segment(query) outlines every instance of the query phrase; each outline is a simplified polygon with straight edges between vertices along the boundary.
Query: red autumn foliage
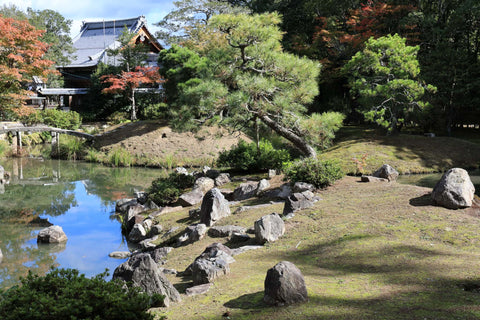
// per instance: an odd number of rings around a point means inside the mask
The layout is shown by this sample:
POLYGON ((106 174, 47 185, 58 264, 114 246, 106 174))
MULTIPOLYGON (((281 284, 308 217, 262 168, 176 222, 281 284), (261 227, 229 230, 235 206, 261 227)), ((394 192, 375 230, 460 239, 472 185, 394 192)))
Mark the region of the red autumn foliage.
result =
POLYGON ((158 84, 164 82, 159 73, 159 67, 144 67, 138 66, 132 71, 123 71, 119 74, 109 75, 105 75, 101 77, 102 83, 110 83, 109 87, 103 89, 101 93, 117 93, 126 92, 128 93, 128 97, 132 104, 131 117, 132 120, 136 120, 136 113, 135 96, 134 91, 142 85, 158 84))
POLYGON ((388 34, 399 33, 406 37, 412 43, 416 40, 415 26, 403 23, 402 19, 417 9, 411 5, 398 5, 388 4, 381 1, 367 0, 367 4, 361 4, 360 8, 349 11, 345 17, 317 17, 317 23, 313 37, 313 45, 318 51, 317 55, 325 67, 325 71, 335 73, 342 64, 342 62, 351 58, 357 51, 361 50, 365 41, 371 37, 378 38, 388 34))
POLYGON ((25 20, 17 20, 0 16, 0 103, 2 112, 13 107, 18 107, 22 105, 24 100, 28 98, 30 92, 24 89, 24 84, 31 81, 34 75, 42 77, 46 77, 49 73, 57 73, 51 68, 54 62, 43 58, 48 49, 48 44, 39 40, 44 33, 44 31, 36 29, 25 20))

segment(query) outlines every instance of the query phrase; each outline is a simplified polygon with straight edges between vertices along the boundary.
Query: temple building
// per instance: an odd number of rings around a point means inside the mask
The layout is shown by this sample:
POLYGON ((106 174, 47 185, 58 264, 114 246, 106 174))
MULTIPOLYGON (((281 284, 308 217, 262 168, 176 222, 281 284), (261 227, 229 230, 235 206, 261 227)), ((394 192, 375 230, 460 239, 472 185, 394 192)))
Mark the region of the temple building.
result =
POLYGON ((156 66, 158 54, 163 48, 148 30, 144 15, 139 17, 120 20, 106 20, 90 22, 83 22, 79 35, 73 39, 73 45, 76 50, 73 54, 73 58, 71 64, 64 66, 56 66, 64 78, 64 88, 41 88, 37 91, 40 97, 51 98, 55 98, 65 107, 74 109, 81 104, 82 96, 86 94, 90 85, 91 76, 96 70, 100 62, 110 65, 119 65, 120 62, 118 57, 108 55, 107 51, 110 49, 118 49, 121 45, 119 38, 126 27, 129 32, 136 34, 132 40, 137 44, 142 43, 148 46, 149 50, 148 54, 147 65, 156 66))

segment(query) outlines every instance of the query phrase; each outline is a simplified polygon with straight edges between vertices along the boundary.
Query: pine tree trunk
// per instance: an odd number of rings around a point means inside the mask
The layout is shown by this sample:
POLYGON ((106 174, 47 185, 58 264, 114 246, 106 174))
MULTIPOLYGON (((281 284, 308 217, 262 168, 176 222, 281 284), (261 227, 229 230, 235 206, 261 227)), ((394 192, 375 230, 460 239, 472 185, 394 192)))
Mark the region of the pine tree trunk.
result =
POLYGON ((290 141, 297 148, 306 156, 311 157, 316 157, 317 155, 316 151, 309 143, 305 141, 305 139, 292 132, 275 121, 266 115, 258 116, 264 123, 278 134, 290 141))

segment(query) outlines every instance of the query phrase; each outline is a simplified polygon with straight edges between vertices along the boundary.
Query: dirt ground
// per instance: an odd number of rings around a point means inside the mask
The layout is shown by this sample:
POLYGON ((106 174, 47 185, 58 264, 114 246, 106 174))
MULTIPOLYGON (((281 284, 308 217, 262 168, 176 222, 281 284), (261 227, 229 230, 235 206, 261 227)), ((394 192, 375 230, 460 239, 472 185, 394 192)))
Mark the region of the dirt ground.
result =
POLYGON ((216 158, 220 151, 229 149, 241 139, 247 141, 251 141, 247 136, 241 133, 230 133, 226 129, 215 127, 209 127, 201 128, 197 133, 187 132, 175 132, 164 123, 157 121, 141 121, 121 125, 113 126, 107 129, 105 133, 98 136, 95 141, 95 146, 104 152, 114 148, 121 147, 127 150, 133 155, 149 157, 174 157, 177 159, 216 158))

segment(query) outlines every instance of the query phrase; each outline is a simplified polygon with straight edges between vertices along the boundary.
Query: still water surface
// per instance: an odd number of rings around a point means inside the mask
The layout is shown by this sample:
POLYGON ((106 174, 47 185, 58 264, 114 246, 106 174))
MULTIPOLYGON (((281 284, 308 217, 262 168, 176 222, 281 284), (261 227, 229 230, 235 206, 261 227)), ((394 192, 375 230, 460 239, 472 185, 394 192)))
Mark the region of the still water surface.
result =
MULTIPOLYGON (((397 180, 397 182, 405 184, 410 184, 424 187, 433 188, 437 182, 441 179, 443 173, 436 173, 434 174, 422 174, 404 175, 400 175, 397 180)), ((474 185, 475 189, 475 194, 480 196, 480 170, 476 170, 474 171, 470 171, 469 174, 471 180, 474 185)))
POLYGON ((111 168, 94 164, 51 160, 19 159, 9 159, 0 164, 11 174, 10 183, 0 187, 0 248, 3 253, 3 260, 0 264, 0 289, 8 288, 18 283, 19 277, 27 275, 28 270, 38 274, 44 274, 53 266, 65 268, 75 268, 90 277, 102 272, 107 268, 112 272, 123 260, 109 258, 108 254, 113 251, 128 251, 128 246, 121 234, 120 222, 114 216, 115 201, 122 197, 132 196, 135 191, 144 190, 149 186, 152 180, 163 174, 160 170, 140 168, 111 168), (43 227, 30 221, 36 216, 47 218, 51 223, 61 226, 69 238, 66 244, 54 245, 41 245, 36 243, 36 236, 43 227))

